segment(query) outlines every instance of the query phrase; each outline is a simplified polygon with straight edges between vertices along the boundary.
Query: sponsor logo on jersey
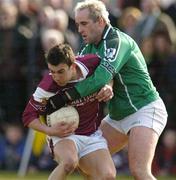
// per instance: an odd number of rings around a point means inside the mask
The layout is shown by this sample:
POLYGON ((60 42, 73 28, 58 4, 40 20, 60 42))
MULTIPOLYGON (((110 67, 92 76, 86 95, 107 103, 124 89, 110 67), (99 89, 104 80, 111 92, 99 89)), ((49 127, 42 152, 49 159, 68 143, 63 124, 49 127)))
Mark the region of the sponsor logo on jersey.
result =
POLYGON ((70 105, 78 107, 80 106, 84 106, 86 104, 90 102, 92 102, 96 100, 96 97, 97 93, 93 93, 95 94, 89 95, 87 96, 79 99, 72 102, 71 103, 70 105))

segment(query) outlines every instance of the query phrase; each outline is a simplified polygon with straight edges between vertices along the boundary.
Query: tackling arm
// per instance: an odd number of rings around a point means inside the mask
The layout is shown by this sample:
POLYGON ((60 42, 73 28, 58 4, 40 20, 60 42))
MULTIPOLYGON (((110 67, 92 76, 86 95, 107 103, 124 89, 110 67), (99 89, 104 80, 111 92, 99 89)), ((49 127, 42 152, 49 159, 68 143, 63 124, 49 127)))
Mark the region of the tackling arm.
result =
POLYGON ((64 106, 69 102, 77 99, 88 95, 98 91, 110 81, 113 77, 113 72, 112 74, 108 71, 106 71, 104 66, 102 65, 101 65, 97 67, 94 74, 82 81, 78 83, 77 84, 76 86, 53 96, 49 98, 46 106, 46 110, 47 114, 50 114, 58 109, 59 109, 64 106))

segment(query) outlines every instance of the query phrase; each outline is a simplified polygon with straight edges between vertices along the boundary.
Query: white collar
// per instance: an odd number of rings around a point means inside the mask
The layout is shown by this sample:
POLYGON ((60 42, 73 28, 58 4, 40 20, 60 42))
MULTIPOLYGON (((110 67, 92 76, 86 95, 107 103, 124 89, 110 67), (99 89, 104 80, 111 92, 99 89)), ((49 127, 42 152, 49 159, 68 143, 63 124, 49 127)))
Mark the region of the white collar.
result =
POLYGON ((82 81, 82 80, 86 79, 87 76, 89 72, 88 68, 82 63, 79 61, 75 61, 76 64, 80 69, 83 76, 83 77, 78 78, 80 79, 74 80, 69 81, 69 83, 82 81))

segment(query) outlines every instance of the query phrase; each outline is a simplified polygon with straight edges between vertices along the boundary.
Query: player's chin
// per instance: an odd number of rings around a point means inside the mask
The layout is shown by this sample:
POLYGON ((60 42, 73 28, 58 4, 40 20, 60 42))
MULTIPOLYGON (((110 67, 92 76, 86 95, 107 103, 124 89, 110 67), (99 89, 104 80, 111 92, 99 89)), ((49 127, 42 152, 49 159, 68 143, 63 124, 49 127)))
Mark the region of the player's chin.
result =
POLYGON ((87 44, 91 43, 91 41, 87 38, 83 38, 84 43, 87 44))
POLYGON ((66 84, 67 83, 57 82, 56 80, 57 85, 60 86, 65 86, 66 84))

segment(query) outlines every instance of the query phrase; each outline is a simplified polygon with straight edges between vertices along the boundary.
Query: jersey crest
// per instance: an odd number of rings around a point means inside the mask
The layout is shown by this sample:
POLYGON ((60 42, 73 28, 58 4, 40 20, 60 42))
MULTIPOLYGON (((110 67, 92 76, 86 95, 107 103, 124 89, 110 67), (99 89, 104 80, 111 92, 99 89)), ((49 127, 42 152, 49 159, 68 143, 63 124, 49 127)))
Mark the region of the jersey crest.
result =
POLYGON ((107 49, 106 50, 106 58, 111 62, 113 62, 115 59, 116 51, 118 51, 114 48, 109 48, 107 49))

